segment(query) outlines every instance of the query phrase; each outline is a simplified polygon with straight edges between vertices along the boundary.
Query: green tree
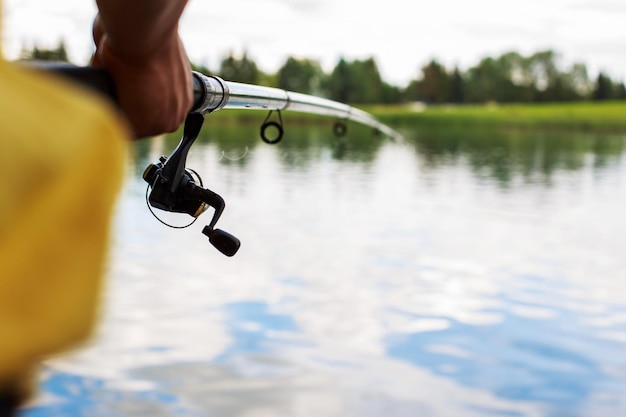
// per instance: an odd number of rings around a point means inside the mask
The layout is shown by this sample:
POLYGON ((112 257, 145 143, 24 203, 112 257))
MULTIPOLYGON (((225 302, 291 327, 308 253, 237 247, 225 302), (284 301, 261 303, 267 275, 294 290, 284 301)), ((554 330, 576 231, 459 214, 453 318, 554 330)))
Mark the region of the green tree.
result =
POLYGON ((469 69, 465 78, 465 100, 471 102, 486 102, 490 101, 503 102, 528 102, 534 100, 536 96, 536 77, 533 59, 524 57, 515 51, 509 51, 495 58, 489 57, 484 58, 475 66, 469 69))
POLYGON ((420 99, 429 103, 441 104, 449 101, 450 77, 445 68, 435 60, 431 60, 427 65, 422 68, 422 75, 416 86, 417 94, 420 99))
POLYGON ((383 82, 377 65, 374 59, 370 57, 369 59, 354 62, 354 72, 359 84, 358 83, 357 96, 357 103, 374 103, 383 101, 383 82))
POLYGON ((535 78, 533 72, 533 63, 532 59, 523 56, 516 52, 512 51, 500 56, 497 60, 503 73, 503 77, 500 88, 506 88, 506 93, 500 98, 504 101, 523 102, 529 102, 534 100, 536 96, 535 78))
POLYGON ((545 101, 546 94, 541 94, 556 84, 558 73, 556 62, 557 54, 551 50, 547 50, 538 52, 529 57, 530 68, 534 86, 539 92, 538 100, 545 101))
POLYGON ((389 84, 383 81, 382 90, 382 95, 379 101, 381 103, 398 103, 402 101, 403 97, 401 88, 394 85, 389 84))
POLYGON ((66 49, 64 40, 60 40, 58 45, 56 48, 50 49, 40 48, 35 45, 32 50, 23 49, 20 55, 20 59, 25 60, 53 61, 60 62, 69 62, 69 60, 66 49))
POLYGON ((318 92, 321 84, 323 72, 318 62, 307 59, 297 59, 290 56, 283 66, 278 70, 277 77, 278 87, 284 89, 309 94, 318 92))
POLYGON ((550 102, 575 100, 583 98, 588 94, 589 88, 589 81, 585 64, 575 63, 569 70, 564 71, 560 69, 558 64, 559 58, 559 54, 551 50, 537 52, 528 58, 531 69, 536 92, 535 101, 545 101, 550 102))
POLYGON ((512 79, 513 69, 507 59, 500 58, 496 59, 488 57, 483 59, 474 67, 468 71, 467 80, 467 101, 472 102, 487 102, 491 101, 502 102, 508 102, 517 101, 521 95, 523 88, 515 84, 512 79))
POLYGON ((626 87, 624 83, 625 82, 620 82, 615 85, 614 98, 617 99, 622 100, 626 99, 626 87))
POLYGON ((585 64, 581 63, 575 63, 565 75, 567 84, 572 93, 574 99, 584 99, 588 97, 592 89, 592 86, 589 78, 587 69, 585 64))
POLYGON ((418 90, 418 85, 419 81, 416 79, 412 79, 407 86, 404 91, 403 98, 404 96, 404 101, 420 101, 422 97, 419 97, 418 90))
POLYGON ((349 64, 342 56, 324 84, 330 98, 342 102, 353 102, 353 97, 355 93, 356 85, 352 77, 352 70, 350 62, 349 64))
POLYGON ((614 88, 612 80, 606 75, 602 72, 600 72, 597 78, 595 88, 591 97, 595 100, 608 100, 613 98, 613 92, 614 88))
POLYGON ((363 103, 388 102, 388 100, 398 100, 400 96, 400 90, 383 82, 375 60, 371 58, 349 62, 341 58, 324 84, 330 98, 339 101, 349 103, 363 103))
POLYGON ((449 94, 448 101, 452 103, 459 104, 463 103, 465 100, 465 82, 461 73, 457 66, 455 68, 450 78, 449 94))
POLYGON ((225 79, 225 80, 252 84, 256 84, 261 77, 261 73, 256 64, 256 63, 247 56, 247 52, 244 53, 241 59, 235 58, 232 52, 222 60, 219 73, 221 77, 225 79))
POLYGON ((576 100, 587 97, 590 89, 586 67, 582 64, 576 62, 568 71, 561 71, 558 65, 558 54, 550 50, 535 53, 527 57, 522 56, 516 52, 508 52, 496 58, 486 58, 482 60, 474 67, 469 70, 466 79, 467 100, 474 102, 496 101, 501 102, 561 101, 576 100))

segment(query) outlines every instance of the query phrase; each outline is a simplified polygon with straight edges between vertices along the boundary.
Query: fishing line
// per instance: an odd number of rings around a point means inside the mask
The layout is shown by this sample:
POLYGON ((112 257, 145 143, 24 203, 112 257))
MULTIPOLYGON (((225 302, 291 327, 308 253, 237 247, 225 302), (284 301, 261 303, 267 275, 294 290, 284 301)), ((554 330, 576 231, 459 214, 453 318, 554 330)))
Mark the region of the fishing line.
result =
POLYGON ((224 159, 226 159, 230 161, 237 161, 241 160, 247 156, 249 152, 249 147, 247 146, 246 145, 243 155, 237 157, 233 157, 229 156, 224 152, 226 151, 221 151, 221 155, 218 160, 218 162, 224 159))

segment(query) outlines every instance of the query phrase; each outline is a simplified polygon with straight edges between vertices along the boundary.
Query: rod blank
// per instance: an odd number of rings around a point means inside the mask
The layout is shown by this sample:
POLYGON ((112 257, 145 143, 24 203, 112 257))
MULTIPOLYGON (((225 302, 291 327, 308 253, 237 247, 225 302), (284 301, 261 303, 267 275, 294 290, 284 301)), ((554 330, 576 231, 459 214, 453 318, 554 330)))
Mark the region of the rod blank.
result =
POLYGON ((386 135, 395 138, 400 136, 397 132, 377 120, 369 114, 363 111, 342 103, 310 95, 293 92, 275 88, 227 81, 215 76, 208 76, 194 71, 194 92, 195 102, 193 111, 197 111, 206 114, 222 109, 245 109, 291 111, 319 114, 345 120, 351 120, 369 126, 386 135))

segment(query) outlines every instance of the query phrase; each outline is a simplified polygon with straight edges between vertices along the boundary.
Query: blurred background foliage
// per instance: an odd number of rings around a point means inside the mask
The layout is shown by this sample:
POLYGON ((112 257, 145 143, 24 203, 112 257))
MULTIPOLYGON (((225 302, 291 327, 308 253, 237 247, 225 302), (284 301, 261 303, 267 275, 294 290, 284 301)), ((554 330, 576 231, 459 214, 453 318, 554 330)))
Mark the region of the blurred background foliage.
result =
MULTIPOLYGON (((372 103, 397 103, 421 102, 429 104, 530 103, 617 100, 626 100, 626 89, 623 80, 614 80, 602 72, 590 78, 585 63, 577 63, 567 66, 562 65, 559 53, 552 50, 544 50, 525 56, 513 51, 494 57, 485 57, 468 69, 447 68, 436 60, 432 60, 416 71, 415 78, 405 86, 392 85, 383 80, 374 58, 359 60, 339 59, 332 71, 326 73, 318 62, 307 58, 289 57, 275 74, 264 73, 247 53, 237 56, 232 52, 223 58, 219 68, 213 69, 194 63, 192 68, 206 74, 216 74, 229 81, 266 85, 303 93, 319 95, 338 101, 355 104, 372 103)), ((38 60, 69 61, 64 44, 61 40, 57 48, 45 49, 36 46, 31 49, 24 48, 20 58, 25 60, 34 59, 38 60)))

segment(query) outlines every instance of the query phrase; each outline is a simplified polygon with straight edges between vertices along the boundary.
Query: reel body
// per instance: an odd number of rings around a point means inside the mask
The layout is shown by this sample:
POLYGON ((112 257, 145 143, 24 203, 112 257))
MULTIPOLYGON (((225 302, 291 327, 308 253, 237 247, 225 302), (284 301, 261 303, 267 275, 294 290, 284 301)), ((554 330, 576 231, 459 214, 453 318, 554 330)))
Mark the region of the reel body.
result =
POLYGON ((201 113, 189 113, 185 122, 184 135, 179 144, 169 157, 162 156, 158 162, 150 164, 144 172, 143 177, 148 184, 150 191, 147 198, 148 205, 164 211, 187 214, 196 219, 210 207, 214 208, 214 213, 209 225, 205 226, 202 232, 219 251, 228 256, 234 256, 240 247, 240 240, 229 233, 215 227, 225 207, 225 201, 220 195, 204 187, 199 174, 185 168, 188 151, 200 132, 204 118, 201 113), (198 181, 194 180, 194 174, 198 181))

